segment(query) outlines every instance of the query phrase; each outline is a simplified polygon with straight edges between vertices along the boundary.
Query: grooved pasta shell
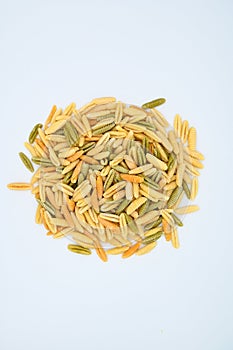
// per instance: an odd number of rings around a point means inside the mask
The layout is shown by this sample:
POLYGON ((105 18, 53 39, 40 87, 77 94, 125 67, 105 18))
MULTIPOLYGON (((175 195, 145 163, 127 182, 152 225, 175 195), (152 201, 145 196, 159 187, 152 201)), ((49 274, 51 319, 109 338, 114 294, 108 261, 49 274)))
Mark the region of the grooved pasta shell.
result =
POLYGON ((19 153, 20 158, 25 166, 30 172, 34 172, 34 168, 31 162, 27 156, 22 152, 19 153))
POLYGON ((107 262, 108 260, 107 254, 106 254, 105 250, 101 247, 96 247, 95 249, 97 254, 99 257, 103 262, 107 262))
POLYGON ((198 178, 196 177, 195 176, 192 180, 191 188, 191 192, 190 199, 193 200, 196 198, 198 191, 198 178))
POLYGON ((195 151, 196 149, 196 129, 193 127, 192 126, 189 130, 188 137, 188 145, 190 149, 190 150, 195 151))
POLYGON ((60 129, 65 125, 66 121, 67 120, 61 120, 63 121, 58 121, 54 123, 46 129, 45 130, 45 134, 47 135, 55 133, 56 131, 60 129))
POLYGON ((179 164, 177 168, 176 183, 179 188, 180 186, 181 188, 183 179, 185 168, 185 164, 179 164))
POLYGON ((139 242, 137 242, 137 243, 133 245, 129 248, 122 254, 122 258, 127 258, 133 255, 139 248, 141 243, 139 242))
POLYGON ((116 255, 121 254, 127 250, 128 250, 128 246, 120 246, 122 247, 118 247, 112 248, 107 250, 106 253, 110 255, 116 255))
POLYGON ((175 134, 173 130, 170 130, 168 133, 168 138, 173 148, 174 153, 177 155, 179 153, 179 149, 175 134))
POLYGON ((180 207, 182 208, 177 208, 173 211, 176 211, 174 212, 181 215, 191 213, 199 210, 199 207, 196 205, 189 205, 191 206, 180 207))
POLYGON ((167 166, 166 163, 160 160, 151 154, 149 153, 146 154, 146 159, 155 167, 162 170, 167 170, 167 166))
POLYGON ((181 140, 184 142, 182 143, 186 143, 188 138, 189 128, 189 124, 187 120, 185 120, 182 122, 181 131, 181 140))
POLYGON ((161 141, 160 141, 165 148, 166 148, 168 152, 172 152, 173 148, 171 143, 169 141, 167 137, 167 136, 164 135, 161 131, 157 131, 157 134, 161 141))
POLYGON ((114 97, 99 97, 101 98, 96 98, 91 101, 91 103, 98 105, 106 104, 108 103, 115 102, 116 100, 116 98, 114 97))
POLYGON ((8 189, 13 190, 23 191, 27 190, 31 190, 31 184, 29 183, 23 183, 18 182, 16 183, 10 183, 7 185, 8 189))
POLYGON ((177 230, 176 228, 173 228, 171 232, 171 238, 172 246, 175 248, 179 248, 180 244, 179 245, 179 240, 177 230))
POLYGON ((156 247, 157 243, 155 240, 154 242, 152 242, 137 250, 135 254, 139 256, 141 255, 148 254, 150 252, 156 247))
POLYGON ((182 124, 182 120, 179 114, 176 114, 174 118, 174 122, 173 124, 176 134, 177 137, 181 137, 181 130, 182 124))
POLYGON ((188 147, 186 147, 185 150, 190 156, 199 160, 204 160, 205 158, 203 154, 195 150, 192 150, 188 147))
POLYGON ((126 212, 129 216, 130 215, 142 205, 147 201, 147 198, 143 197, 140 197, 136 199, 127 207, 126 212))
POLYGON ((155 116, 157 120, 162 126, 167 127, 169 126, 169 124, 167 120, 160 111, 159 111, 155 108, 154 108, 151 110, 154 115, 155 116))

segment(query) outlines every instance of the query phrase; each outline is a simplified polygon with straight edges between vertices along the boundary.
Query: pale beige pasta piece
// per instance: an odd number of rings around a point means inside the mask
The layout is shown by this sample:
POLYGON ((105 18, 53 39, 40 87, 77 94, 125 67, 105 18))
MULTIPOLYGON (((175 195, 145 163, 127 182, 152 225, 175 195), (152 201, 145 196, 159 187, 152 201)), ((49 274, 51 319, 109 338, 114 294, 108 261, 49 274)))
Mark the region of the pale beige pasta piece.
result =
POLYGON ((95 112, 106 111, 107 109, 108 113, 114 112, 116 108, 116 102, 109 102, 111 103, 107 103, 103 105, 95 105, 90 108, 91 112, 95 112))
POLYGON ((164 127, 168 127, 169 125, 168 121, 166 119, 162 114, 162 113, 155 108, 152 108, 151 111, 156 118, 159 123, 164 127))
POLYGON ((134 106, 129 106, 131 107, 125 107, 124 109, 124 113, 130 116, 142 116, 144 119, 147 115, 147 114, 144 110, 139 108, 138 110, 138 108, 134 106))
POLYGON ((177 156, 177 162, 180 164, 182 164, 184 160, 184 158, 183 145, 181 141, 179 143, 178 141, 179 152, 177 156))
POLYGON ((186 171, 187 173, 192 175, 195 176, 200 176, 200 172, 191 164, 187 162, 185 163, 186 165, 186 171))
POLYGON ((58 157, 52 147, 47 148, 49 149, 49 155, 50 159, 53 164, 53 165, 58 166, 60 165, 60 162, 58 157))
POLYGON ((168 133, 168 138, 173 148, 173 152, 177 155, 179 152, 179 148, 176 138, 175 134, 173 130, 170 130, 168 133))
POLYGON ((168 151, 168 152, 172 152, 173 148, 172 145, 168 139, 166 134, 166 137, 161 131, 157 131, 156 135, 157 133, 157 135, 160 139, 162 144, 168 151))
POLYGON ((191 213, 199 210, 199 206, 195 205, 188 205, 190 206, 180 207, 182 208, 177 208, 173 211, 176 211, 174 212, 181 215, 191 213))
POLYGON ((80 233, 77 231, 73 231, 72 236, 73 234, 73 238, 74 237, 81 242, 89 244, 93 245, 91 244, 95 243, 93 241, 93 239, 92 239, 88 236, 85 234, 80 233))
POLYGON ((183 178, 187 184, 191 184, 192 182, 192 177, 188 174, 187 173, 185 170, 183 177, 183 178))
POLYGON ((132 200, 133 198, 133 186, 131 182, 127 181, 126 184, 125 189, 126 199, 128 200, 132 200))
POLYGON ((153 165, 155 167, 162 170, 167 170, 167 164, 156 157, 149 153, 147 153, 146 156, 147 161, 153 165))
POLYGON ((144 225, 146 224, 157 220, 159 215, 159 211, 152 210, 152 211, 147 212, 147 213, 140 217, 136 219, 137 226, 138 225, 144 225))
POLYGON ((185 164, 179 164, 177 168, 177 173, 176 182, 177 186, 181 187, 182 185, 183 179, 185 168, 185 164))

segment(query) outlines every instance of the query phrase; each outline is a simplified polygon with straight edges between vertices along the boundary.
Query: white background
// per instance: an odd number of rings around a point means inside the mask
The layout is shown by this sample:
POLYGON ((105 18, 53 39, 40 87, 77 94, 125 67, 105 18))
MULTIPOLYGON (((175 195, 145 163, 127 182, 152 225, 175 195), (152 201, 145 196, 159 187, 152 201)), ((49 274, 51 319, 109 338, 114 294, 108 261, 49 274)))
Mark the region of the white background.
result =
POLYGON ((1 108, 1 231, 0 346, 1 350, 100 349, 180 349, 228 350, 233 348, 232 317, 233 308, 232 259, 233 244, 232 219, 232 109, 233 68, 232 27, 233 4, 231 0, 197 1, 38 1, 1 1, 0 10, 1 79, 0 84, 1 108), (107 265, 103 263, 94 254, 90 257, 78 256, 67 251, 65 240, 54 240, 45 236, 45 230, 34 223, 35 201, 29 193, 11 192, 6 189, 6 183, 14 181, 29 181, 30 175, 20 162, 17 152, 24 150, 23 144, 35 123, 44 121, 52 105, 65 106, 74 100, 79 107, 94 97, 112 95, 123 101, 139 104, 157 97, 167 97, 167 103, 161 109, 171 123, 176 112, 198 129, 198 149, 206 155, 205 167, 200 179, 200 192, 196 201, 202 211, 186 217, 184 227, 180 231, 181 249, 175 250, 167 243, 161 242, 152 254, 123 260, 119 257, 112 257, 107 265))

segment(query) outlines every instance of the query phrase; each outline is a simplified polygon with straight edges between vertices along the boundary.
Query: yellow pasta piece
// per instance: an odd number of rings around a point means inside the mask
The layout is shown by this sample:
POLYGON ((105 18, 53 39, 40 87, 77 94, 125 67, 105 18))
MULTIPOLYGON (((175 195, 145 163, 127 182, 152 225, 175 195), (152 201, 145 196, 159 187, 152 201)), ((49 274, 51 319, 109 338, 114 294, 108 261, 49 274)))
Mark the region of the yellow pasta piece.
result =
POLYGON ((194 158, 191 158, 190 156, 189 160, 192 165, 197 168, 202 169, 204 168, 203 164, 198 160, 194 158))
POLYGON ((57 110, 56 104, 55 106, 54 104, 45 122, 44 127, 47 128, 48 124, 50 124, 51 121, 54 115, 57 110))
POLYGON ((136 199, 127 207, 126 212, 129 216, 130 215, 142 205, 147 201, 147 198, 143 197, 140 197, 136 199))
POLYGON ((45 128, 45 134, 48 135, 55 133, 56 131, 60 129, 66 124, 66 120, 62 120, 60 121, 54 122, 54 123, 50 125, 46 130, 45 128))
POLYGON ((203 160, 205 159, 204 155, 196 150, 192 150, 188 147, 186 147, 185 150, 192 158, 195 158, 199 160, 203 160))
POLYGON ((194 151, 192 150, 196 150, 196 129, 193 127, 192 126, 189 130, 188 137, 188 145, 190 149, 190 150, 194 151))
POLYGON ((182 120, 179 114, 176 114, 174 118, 174 122, 173 124, 175 131, 177 137, 181 137, 181 130, 182 124, 182 120))
POLYGON ((76 106, 77 105, 73 102, 71 103, 64 109, 63 114, 69 116, 71 115, 76 106))
POLYGON ((114 97, 99 97, 101 98, 96 98, 92 100, 92 103, 97 105, 111 103, 111 102, 115 102, 116 100, 116 98, 114 97))
POLYGON ((193 200, 196 198, 198 191, 198 178, 196 177, 195 176, 192 180, 191 188, 191 192, 190 199, 193 200))
POLYGON ((172 246, 175 248, 179 248, 180 246, 178 235, 177 230, 176 228, 172 228, 171 234, 171 238, 172 246))
POLYGON ((182 124, 181 131, 181 140, 184 142, 182 143, 186 143, 188 138, 189 128, 189 124, 187 120, 184 120, 182 124))
POLYGON ((26 190, 31 190, 32 187, 30 183, 22 183, 18 182, 16 183, 11 183, 7 185, 8 189, 15 190, 25 191, 26 190))
POLYGON ((150 243, 141 248, 137 250, 135 254, 139 256, 142 255, 146 254, 150 252, 156 247, 157 243, 156 241, 151 243, 150 243))

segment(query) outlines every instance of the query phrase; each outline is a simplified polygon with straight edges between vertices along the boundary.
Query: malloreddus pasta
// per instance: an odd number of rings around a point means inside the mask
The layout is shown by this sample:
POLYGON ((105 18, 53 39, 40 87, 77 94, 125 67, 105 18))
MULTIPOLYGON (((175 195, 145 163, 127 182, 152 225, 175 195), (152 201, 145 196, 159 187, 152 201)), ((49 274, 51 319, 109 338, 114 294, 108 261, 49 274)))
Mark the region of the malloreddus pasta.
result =
POLYGON ((182 121, 179 115, 175 115, 173 129, 156 107, 166 101, 162 98, 144 104, 140 107, 117 101, 113 96, 95 99, 78 110, 74 102, 64 109, 54 106, 44 124, 38 124, 33 128, 25 145, 30 157, 20 151, 19 155, 25 166, 34 173, 29 183, 10 183, 7 188, 15 190, 30 190, 38 203, 35 219, 37 224, 43 224, 48 235, 56 239, 66 236, 73 241, 67 247, 72 252, 89 256, 94 249, 102 261, 107 261, 109 254, 121 254, 124 259, 134 254, 141 255, 151 252, 156 246, 159 239, 170 241, 175 249, 179 247, 177 227, 183 225, 180 216, 198 210, 198 205, 183 206, 183 197, 186 201, 195 199, 198 191, 198 181, 199 171, 202 167, 203 155, 196 150, 196 128, 190 127, 187 120, 182 121), (35 172, 33 162, 37 167, 35 172))

